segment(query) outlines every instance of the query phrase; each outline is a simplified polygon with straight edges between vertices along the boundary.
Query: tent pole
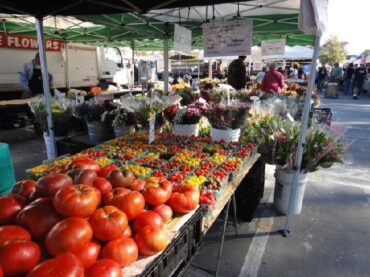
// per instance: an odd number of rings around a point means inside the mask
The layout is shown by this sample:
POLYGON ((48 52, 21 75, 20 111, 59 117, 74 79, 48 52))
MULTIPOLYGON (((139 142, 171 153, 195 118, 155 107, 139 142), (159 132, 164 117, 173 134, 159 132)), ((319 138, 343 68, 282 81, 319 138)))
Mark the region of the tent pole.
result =
POLYGON ((134 88, 135 82, 135 43, 133 40, 131 46, 132 52, 132 63, 131 61, 132 66, 131 64, 132 70, 132 83, 134 88))
POLYGON ((51 97, 49 85, 49 79, 47 67, 47 63, 43 33, 43 17, 36 17, 36 23, 35 21, 36 27, 37 35, 39 50, 40 61, 42 74, 43 87, 45 106, 46 107, 47 121, 49 135, 52 143, 51 147, 52 157, 53 158, 57 157, 57 153, 56 148, 54 131, 52 115, 51 101, 51 97))
POLYGON ((209 58, 208 69, 208 78, 211 79, 212 79, 212 58, 209 58))
POLYGON ((310 110, 311 110, 311 101, 312 93, 314 86, 316 66, 319 52, 320 43, 321 35, 316 35, 315 42, 315 46, 313 54, 311 71, 305 98, 305 103, 304 107, 302 120, 301 124, 300 133, 295 160, 295 170, 293 178, 292 183, 289 202, 285 226, 283 232, 284 236, 291 231, 293 219, 293 210, 297 192, 297 183, 300 172, 305 141, 305 138, 307 130, 310 110))
POLYGON ((69 75, 69 68, 68 51, 68 47, 67 42, 68 41, 64 40, 65 50, 65 54, 66 58, 65 59, 65 75, 66 87, 69 91, 70 88, 69 75))
POLYGON ((169 70, 168 66, 169 60, 168 37, 165 37, 164 40, 163 47, 164 65, 164 72, 163 76, 164 86, 164 90, 163 92, 165 95, 168 94, 168 86, 169 74, 169 70))

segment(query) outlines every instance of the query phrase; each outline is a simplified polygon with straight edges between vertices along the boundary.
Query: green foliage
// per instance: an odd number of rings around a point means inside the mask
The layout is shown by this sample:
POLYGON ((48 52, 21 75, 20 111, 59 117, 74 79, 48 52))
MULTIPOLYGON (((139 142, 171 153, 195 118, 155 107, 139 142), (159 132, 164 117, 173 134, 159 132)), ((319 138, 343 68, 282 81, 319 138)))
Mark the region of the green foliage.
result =
MULTIPOLYGON (((54 136, 66 136, 70 129, 70 125, 72 118, 72 110, 69 108, 65 108, 61 105, 55 102, 52 105, 52 115, 54 126, 54 136)), ((48 133, 47 116, 46 110, 45 106, 43 102, 40 102, 36 104, 31 104, 31 109, 42 130, 48 133)))
POLYGON ((334 36, 329 39, 325 44, 321 46, 319 56, 320 62, 323 64, 333 64, 336 62, 342 62, 345 60, 346 56, 346 51, 345 47, 346 43, 344 42, 339 41, 337 37, 334 36))
MULTIPOLYGON (((273 115, 267 115, 254 118, 248 122, 242 137, 243 142, 255 143, 258 147, 258 151, 267 163, 277 165, 284 169, 293 169, 295 156, 296 154, 300 130, 298 122, 293 122, 286 120, 279 116, 273 115)), ((328 168, 337 162, 341 162, 344 150, 342 142, 325 128, 317 125, 310 127, 306 135, 306 139, 303 153, 301 169, 302 172, 310 172, 318 170, 320 168, 328 168)))

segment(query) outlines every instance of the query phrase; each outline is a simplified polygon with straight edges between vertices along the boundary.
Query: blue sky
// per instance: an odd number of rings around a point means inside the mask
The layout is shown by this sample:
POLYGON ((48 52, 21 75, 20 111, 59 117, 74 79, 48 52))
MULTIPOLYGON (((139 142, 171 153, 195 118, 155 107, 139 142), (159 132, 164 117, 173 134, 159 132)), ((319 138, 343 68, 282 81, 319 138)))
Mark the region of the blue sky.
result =
POLYGON ((349 43, 347 49, 349 54, 359 54, 366 49, 370 49, 370 0, 329 0, 328 13, 328 29, 326 34, 323 39, 324 41, 330 35, 335 35, 342 41, 346 41, 349 43))

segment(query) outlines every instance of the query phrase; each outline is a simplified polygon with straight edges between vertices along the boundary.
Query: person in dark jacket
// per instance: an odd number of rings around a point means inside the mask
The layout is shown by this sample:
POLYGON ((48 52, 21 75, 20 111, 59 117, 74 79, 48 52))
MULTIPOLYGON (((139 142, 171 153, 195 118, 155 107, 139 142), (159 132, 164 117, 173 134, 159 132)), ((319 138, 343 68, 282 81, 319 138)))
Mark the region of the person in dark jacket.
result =
POLYGON ((353 95, 353 99, 358 99, 358 95, 363 91, 363 86, 366 79, 367 81, 367 70, 364 64, 361 64, 360 67, 356 68, 353 75, 353 84, 354 90, 353 95))
POLYGON ((351 91, 352 93, 352 77, 355 71, 353 63, 350 63, 345 72, 345 82, 344 95, 348 95, 351 91))
POLYGON ((247 81, 246 68, 244 64, 244 63, 246 56, 239 56, 239 58, 232 61, 228 68, 228 82, 234 89, 239 90, 244 89, 247 81))

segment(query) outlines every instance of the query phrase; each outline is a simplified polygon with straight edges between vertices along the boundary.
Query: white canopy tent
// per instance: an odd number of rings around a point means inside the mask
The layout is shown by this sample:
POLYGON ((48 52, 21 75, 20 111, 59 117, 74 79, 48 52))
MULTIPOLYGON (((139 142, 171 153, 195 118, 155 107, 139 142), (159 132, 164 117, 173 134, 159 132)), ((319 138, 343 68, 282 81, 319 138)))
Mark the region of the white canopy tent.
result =
POLYGON ((271 60, 308 60, 312 59, 313 55, 313 49, 306 47, 297 45, 292 47, 288 46, 285 46, 285 54, 283 55, 279 55, 263 56, 262 59, 266 61, 271 60))

